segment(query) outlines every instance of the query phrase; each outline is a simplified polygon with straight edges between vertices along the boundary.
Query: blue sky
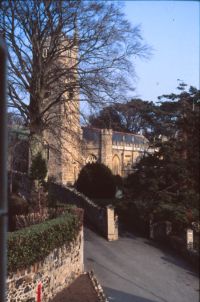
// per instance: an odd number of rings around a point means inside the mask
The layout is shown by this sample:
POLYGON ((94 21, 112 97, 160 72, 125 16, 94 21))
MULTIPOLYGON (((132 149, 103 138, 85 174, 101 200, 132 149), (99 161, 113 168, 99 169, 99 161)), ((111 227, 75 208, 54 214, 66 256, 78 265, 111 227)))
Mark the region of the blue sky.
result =
POLYGON ((157 101, 157 96, 170 93, 175 92, 178 85, 177 79, 181 79, 188 84, 199 88, 199 13, 200 3, 197 1, 123 1, 125 5, 123 9, 129 21, 134 25, 140 24, 143 37, 146 43, 153 47, 153 55, 150 60, 146 61, 136 60, 135 66, 137 77, 135 84, 136 89, 135 94, 145 100, 157 101))

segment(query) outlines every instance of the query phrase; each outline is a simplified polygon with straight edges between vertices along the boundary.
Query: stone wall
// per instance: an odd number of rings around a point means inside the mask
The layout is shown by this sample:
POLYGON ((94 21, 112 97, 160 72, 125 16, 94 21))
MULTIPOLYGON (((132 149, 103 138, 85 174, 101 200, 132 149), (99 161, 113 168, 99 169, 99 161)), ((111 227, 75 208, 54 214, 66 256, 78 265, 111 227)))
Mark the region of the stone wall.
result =
POLYGON ((118 231, 117 218, 112 207, 102 208, 97 205, 84 195, 73 188, 67 187, 61 184, 50 183, 48 188, 49 196, 52 200, 61 202, 63 203, 76 205, 78 207, 84 209, 84 221, 89 224, 93 226, 98 232, 109 240, 114 240, 118 239, 118 231))
POLYGON ((37 287, 40 282, 42 283, 42 301, 46 302, 50 301, 53 297, 65 287, 69 286, 83 271, 83 228, 79 233, 75 241, 69 244, 68 243, 59 248, 53 250, 43 261, 36 263, 30 267, 26 269, 18 271, 14 273, 9 273, 7 280, 7 302, 35 302, 37 295, 37 287))

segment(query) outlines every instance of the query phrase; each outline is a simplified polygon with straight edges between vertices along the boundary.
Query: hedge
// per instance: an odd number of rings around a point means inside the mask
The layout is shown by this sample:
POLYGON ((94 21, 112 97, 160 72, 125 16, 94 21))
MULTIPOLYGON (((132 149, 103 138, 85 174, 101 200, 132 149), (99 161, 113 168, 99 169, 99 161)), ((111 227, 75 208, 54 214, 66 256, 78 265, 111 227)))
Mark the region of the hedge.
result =
POLYGON ((76 213, 66 213, 59 217, 54 219, 48 220, 40 224, 34 225, 8 234, 8 272, 13 272, 19 269, 26 268, 31 265, 39 261, 41 261, 53 250, 62 246, 63 244, 72 242, 76 237, 80 228, 80 218, 83 218, 80 211, 76 213))

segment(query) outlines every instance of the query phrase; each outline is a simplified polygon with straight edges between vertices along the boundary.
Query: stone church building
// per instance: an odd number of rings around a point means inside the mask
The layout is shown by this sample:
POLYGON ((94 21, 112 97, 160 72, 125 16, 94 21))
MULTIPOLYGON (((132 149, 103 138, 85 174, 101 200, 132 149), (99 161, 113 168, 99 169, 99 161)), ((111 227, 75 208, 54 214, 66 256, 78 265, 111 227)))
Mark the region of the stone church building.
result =
MULTIPOLYGON (((43 133, 45 150, 44 155, 46 159, 48 168, 48 177, 54 178, 58 182, 65 184, 74 184, 82 167, 87 163, 96 162, 102 163, 108 166, 114 174, 124 177, 132 171, 135 163, 148 151, 148 140, 142 135, 112 131, 112 129, 98 129, 87 126, 81 128, 80 119, 80 94, 78 82, 77 64, 78 52, 78 47, 70 48, 69 41, 63 36, 60 41, 59 47, 63 48, 62 54, 50 68, 50 72, 53 72, 53 68, 61 66, 70 72, 66 78, 61 77, 58 82, 52 86, 46 99, 44 99, 44 103, 48 104, 56 99, 63 85, 67 85, 71 88, 65 91, 62 100, 55 105, 51 107, 47 113, 48 117, 52 122, 43 133)), ((50 43, 48 40, 44 49, 43 48, 44 60, 47 55, 50 43)))
POLYGON ((97 161, 104 164, 108 166, 115 175, 119 175, 124 177, 133 171, 134 164, 147 152, 149 146, 148 141, 144 136, 140 135, 133 134, 113 131, 112 129, 100 129, 89 127, 82 127, 83 132, 82 137, 85 148, 83 150, 84 157, 85 163, 97 161))
MULTIPOLYGON (((148 140, 142 135, 119 132, 114 131, 111 129, 100 129, 86 126, 81 128, 82 131, 79 132, 79 140, 76 145, 70 144, 69 147, 72 153, 70 156, 66 154, 66 162, 64 161, 56 164, 56 161, 55 157, 51 151, 49 151, 48 170, 49 176, 53 176, 59 182, 66 184, 72 184, 76 181, 81 168, 88 163, 92 163, 97 162, 102 163, 109 167, 114 175, 119 175, 124 177, 133 172, 134 166, 145 153, 150 152, 148 140)), ((68 153, 68 151, 63 149, 62 152, 68 153)))
MULTIPOLYGON (((70 77, 61 80, 65 83, 72 84, 73 90, 64 94, 66 101, 62 102, 53 108, 53 113, 57 120, 54 120, 53 128, 54 132, 54 137, 46 131, 45 137, 48 148, 48 154, 47 158, 48 166, 48 176, 53 178, 57 181, 66 184, 73 184, 76 180, 81 169, 85 164, 93 162, 99 162, 108 166, 114 174, 124 177, 130 173, 133 169, 134 164, 141 158, 148 149, 148 141, 143 135, 117 132, 110 129, 100 129, 89 127, 81 127, 80 122, 80 93, 78 85, 78 76, 77 69, 78 47, 74 47, 69 51, 67 46, 69 42, 65 37, 60 44, 67 49, 57 61, 70 70, 70 77)), ((55 98, 57 96, 51 93, 51 97, 55 98)), ((56 89, 52 89, 56 92, 56 89)))

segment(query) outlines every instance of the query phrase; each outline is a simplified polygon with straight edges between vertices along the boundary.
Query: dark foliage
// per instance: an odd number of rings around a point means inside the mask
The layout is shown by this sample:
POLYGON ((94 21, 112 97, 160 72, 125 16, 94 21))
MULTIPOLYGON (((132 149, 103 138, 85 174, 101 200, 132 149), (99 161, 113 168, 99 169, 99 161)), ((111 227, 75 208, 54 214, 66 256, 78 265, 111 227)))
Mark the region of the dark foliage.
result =
POLYGON ((27 214, 29 210, 29 206, 28 202, 18 195, 17 194, 13 194, 8 196, 8 227, 9 231, 14 231, 15 229, 15 215, 22 215, 27 214))
POLYGON ((115 205, 116 212, 118 216, 120 221, 123 225, 128 231, 133 231, 139 232, 141 236, 149 236, 149 217, 146 212, 142 211, 133 200, 129 200, 125 199, 115 205))
POLYGON ((199 91, 190 88, 189 92, 182 92, 176 95, 163 96, 169 100, 161 104, 159 114, 160 130, 165 139, 157 140, 155 146, 157 151, 153 154, 143 158, 136 166, 136 172, 128 177, 127 182, 127 187, 132 199, 136 201, 141 213, 146 213, 147 216, 153 214, 155 220, 160 221, 165 220, 169 220, 173 222, 173 229, 180 232, 193 221, 198 221, 199 197, 199 116, 199 91))
POLYGON ((116 186, 118 189, 122 189, 123 187, 123 180, 121 176, 119 175, 114 175, 114 177, 113 175, 116 186))
POLYGON ((76 185, 77 190, 83 193, 87 196, 91 198, 113 198, 115 194, 116 188, 115 181, 111 171, 108 167, 102 164, 98 163, 93 163, 91 164, 87 164, 80 172, 76 185))
POLYGON ((113 129, 114 131, 118 131, 134 133, 139 133, 141 130, 145 136, 149 139, 153 139, 152 138, 156 124, 156 118, 155 120, 157 110, 157 106, 151 102, 140 100, 142 99, 133 99, 127 103, 115 104, 111 105, 103 109, 96 115, 92 115, 89 119, 91 126, 101 128, 113 129))
POLYGON ((38 153, 33 159, 31 166, 31 170, 30 168, 31 174, 31 178, 35 180, 38 180, 40 183, 43 182, 46 176, 47 172, 47 167, 45 159, 43 159, 41 153, 38 153))

